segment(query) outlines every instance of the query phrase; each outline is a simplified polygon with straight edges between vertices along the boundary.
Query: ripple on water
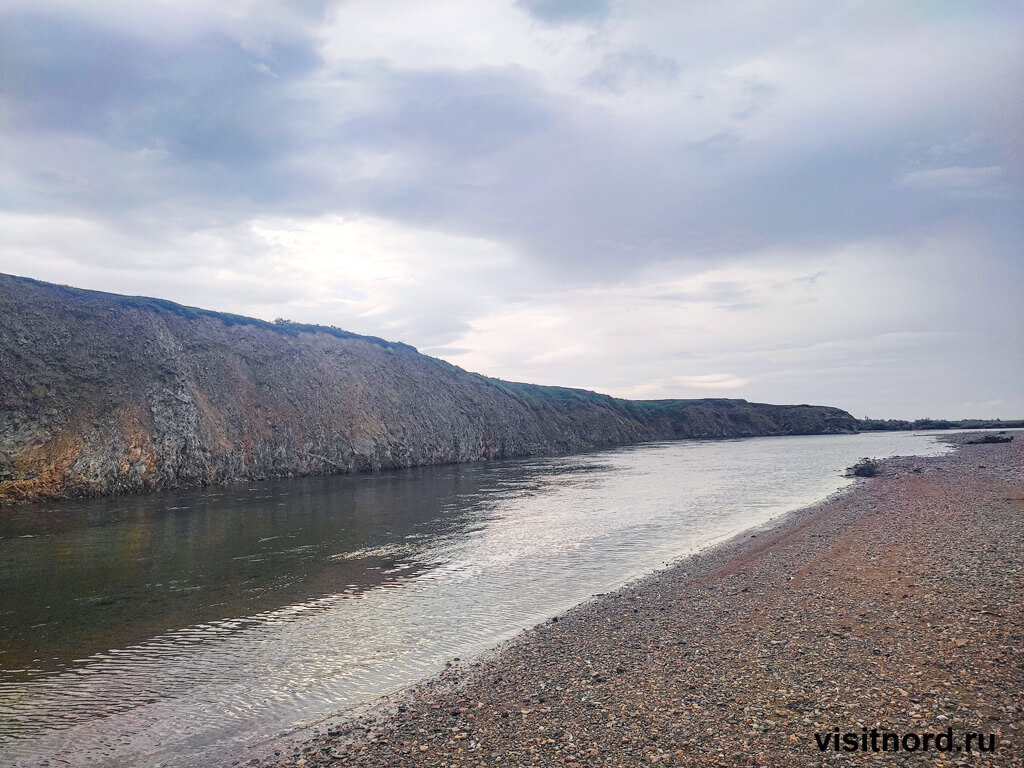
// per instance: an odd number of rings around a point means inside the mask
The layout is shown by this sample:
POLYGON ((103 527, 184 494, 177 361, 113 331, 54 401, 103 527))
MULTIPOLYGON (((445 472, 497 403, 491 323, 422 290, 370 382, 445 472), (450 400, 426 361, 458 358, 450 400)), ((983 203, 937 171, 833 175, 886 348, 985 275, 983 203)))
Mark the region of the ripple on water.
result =
MULTIPOLYGON (((276 583, 316 584, 318 578, 343 578, 332 590, 247 615, 209 618, 69 661, 67 667, 15 679, 10 668, 0 682, 0 764, 29 766, 42 756, 76 765, 151 762, 173 755, 176 764, 209 765, 229 761, 241 746, 302 721, 358 706, 437 671, 453 656, 467 657, 597 593, 610 590, 681 555, 824 496, 847 483, 838 473, 861 456, 942 451, 923 437, 901 434, 787 438, 659 444, 562 459, 509 462, 457 469, 430 468, 371 483, 315 480, 311 495, 304 480, 263 488, 241 501, 265 517, 250 522, 250 551, 236 551, 223 562, 247 562, 275 540, 292 543, 271 550, 263 567, 279 563, 283 573, 249 575, 272 593, 276 583), (295 508, 343 510, 317 514, 282 515, 278 505, 284 494, 295 508), (399 510, 381 518, 342 502, 361 493, 364 508, 399 510), (358 566, 359 579, 346 580, 352 570, 330 576, 332 568, 358 566), (375 531, 359 540, 351 537, 353 526, 375 531)), ((181 522, 186 537, 216 528, 218 496, 197 496, 196 502, 175 504, 174 513, 206 517, 181 522)), ((142 584, 186 583, 208 607, 216 585, 190 571, 184 577, 172 567, 168 578, 149 578, 142 584)), ((149 541, 168 519, 153 515, 149 541)), ((95 529, 52 537, 89 539, 95 529)), ((171 537, 160 546, 177 553, 181 543, 171 537)), ((114 525, 108 535, 125 537, 114 525)))

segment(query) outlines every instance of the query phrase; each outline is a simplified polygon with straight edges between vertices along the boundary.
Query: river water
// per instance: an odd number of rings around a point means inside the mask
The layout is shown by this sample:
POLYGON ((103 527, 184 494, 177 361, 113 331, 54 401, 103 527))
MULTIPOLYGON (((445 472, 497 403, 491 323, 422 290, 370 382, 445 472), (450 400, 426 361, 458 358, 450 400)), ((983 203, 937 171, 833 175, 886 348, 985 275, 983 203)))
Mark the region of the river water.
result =
POLYGON ((563 610, 779 514, 815 502, 848 484, 841 471, 862 456, 933 455, 947 450, 928 433, 868 433, 864 434, 659 443, 572 456, 414 469, 358 476, 296 479, 176 493, 23 507, 0 512, 0 765, 211 766, 232 763, 246 746, 297 725, 363 705, 440 670, 448 659, 475 654, 563 610))

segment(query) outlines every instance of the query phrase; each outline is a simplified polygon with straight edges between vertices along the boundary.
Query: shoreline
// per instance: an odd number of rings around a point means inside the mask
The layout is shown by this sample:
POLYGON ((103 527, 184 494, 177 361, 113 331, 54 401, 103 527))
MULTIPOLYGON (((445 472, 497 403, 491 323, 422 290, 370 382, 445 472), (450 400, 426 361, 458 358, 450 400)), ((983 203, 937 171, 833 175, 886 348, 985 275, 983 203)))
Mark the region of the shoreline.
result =
POLYGON ((328 719, 253 746, 236 763, 267 766, 506 765, 841 765, 851 760, 920 761, 919 753, 820 752, 812 734, 877 727, 900 731, 974 730, 996 736, 994 754, 925 753, 937 765, 1021 765, 1023 670, 1021 657, 1024 518, 1024 447, 1019 440, 1007 444, 966 445, 963 433, 946 437, 956 450, 944 456, 886 458, 881 477, 858 481, 823 500, 722 541, 612 592, 595 597, 464 664, 457 661, 440 675, 354 712, 328 719))
MULTIPOLYGON (((520 462, 563 458, 668 443, 811 437, 823 437, 841 435, 876 434, 891 432, 934 432, 941 435, 949 430, 904 429, 898 430, 882 430, 818 432, 774 432, 755 434, 716 434, 673 437, 660 437, 607 444, 598 446, 547 450, 540 452, 422 463, 351 470, 337 467, 331 471, 276 475, 270 474, 208 482, 186 483, 116 491, 111 493, 94 493, 32 498, 13 498, 0 493, 0 515, 36 510, 46 510, 72 505, 107 500, 160 498, 222 490, 242 488, 257 483, 275 483, 322 478, 361 478, 433 468, 485 465, 497 462, 520 462)), ((965 428, 979 433, 985 429, 965 428)), ((1009 427, 1010 432, 1019 428, 1009 427)))

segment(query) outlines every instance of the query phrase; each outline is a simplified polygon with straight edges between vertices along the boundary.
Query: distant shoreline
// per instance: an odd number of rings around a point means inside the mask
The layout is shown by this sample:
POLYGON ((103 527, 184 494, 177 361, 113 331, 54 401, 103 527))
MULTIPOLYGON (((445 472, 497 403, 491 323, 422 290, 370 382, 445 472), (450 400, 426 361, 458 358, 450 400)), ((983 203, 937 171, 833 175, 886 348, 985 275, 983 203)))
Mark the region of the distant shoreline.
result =
POLYGON ((996 430, 1024 428, 1024 420, 982 420, 974 419, 956 420, 934 419, 920 419, 912 421, 898 420, 858 419, 858 430, 863 432, 872 431, 903 431, 926 430, 996 430))
POLYGON ((254 747, 244 758, 266 766, 542 764, 611 765, 640 764, 801 766, 822 758, 813 734, 860 731, 859 723, 873 723, 902 732, 982 731, 995 739, 994 765, 1021 765, 1019 692, 1024 686, 1019 641, 1024 625, 1019 597, 1024 586, 1020 541, 1024 538, 1024 442, 966 446, 964 437, 949 436, 957 451, 944 457, 898 457, 884 461, 882 476, 857 483, 822 502, 742 534, 613 593, 596 598, 524 634, 470 665, 456 664, 439 677, 388 699, 361 718, 330 721, 294 736, 254 747))

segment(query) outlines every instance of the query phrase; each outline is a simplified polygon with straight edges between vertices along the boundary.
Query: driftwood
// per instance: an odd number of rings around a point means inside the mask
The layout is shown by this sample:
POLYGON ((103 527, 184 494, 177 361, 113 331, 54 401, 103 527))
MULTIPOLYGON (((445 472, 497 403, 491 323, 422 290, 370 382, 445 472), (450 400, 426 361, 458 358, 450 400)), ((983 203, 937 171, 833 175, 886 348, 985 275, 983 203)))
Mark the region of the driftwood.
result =
POLYGON ((1013 440, 1013 436, 987 434, 975 440, 968 440, 967 444, 973 445, 978 444, 1008 443, 1013 440))

